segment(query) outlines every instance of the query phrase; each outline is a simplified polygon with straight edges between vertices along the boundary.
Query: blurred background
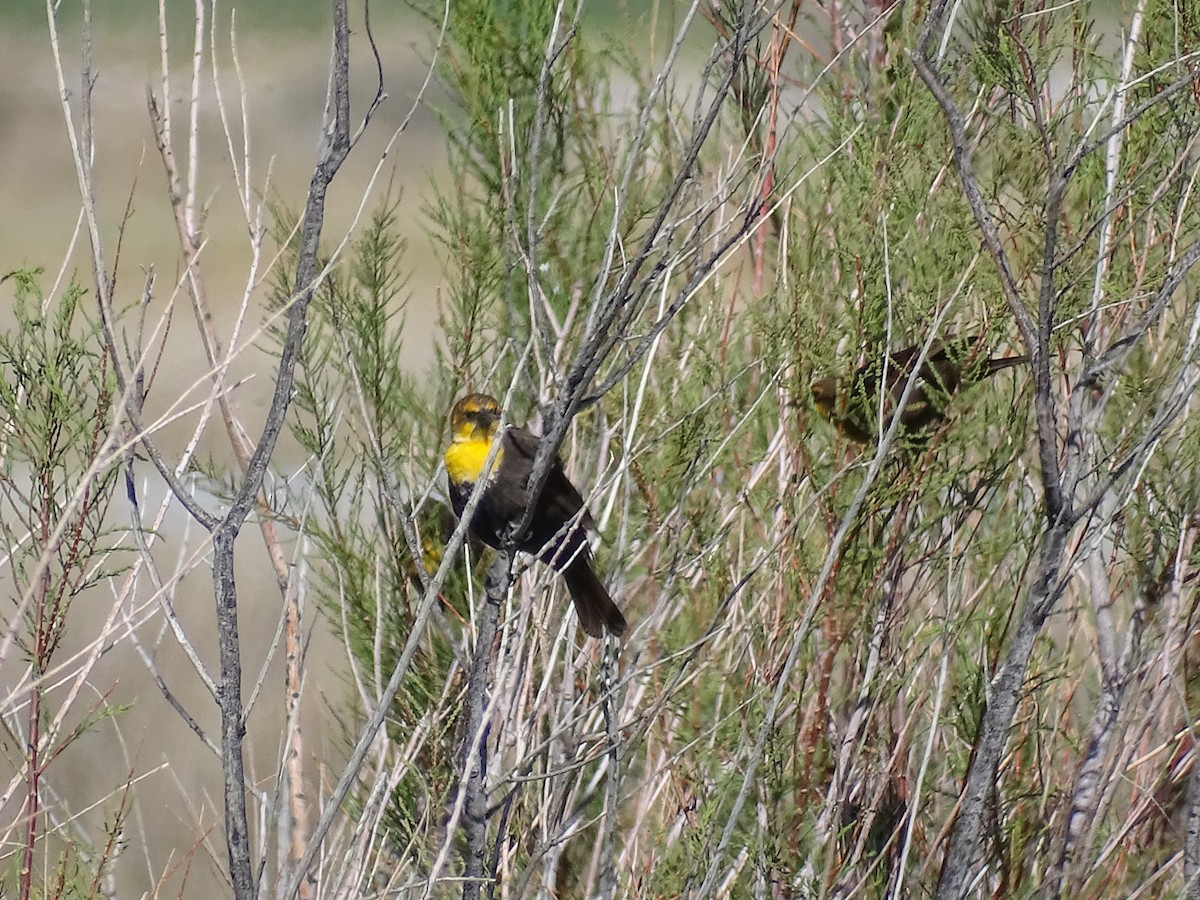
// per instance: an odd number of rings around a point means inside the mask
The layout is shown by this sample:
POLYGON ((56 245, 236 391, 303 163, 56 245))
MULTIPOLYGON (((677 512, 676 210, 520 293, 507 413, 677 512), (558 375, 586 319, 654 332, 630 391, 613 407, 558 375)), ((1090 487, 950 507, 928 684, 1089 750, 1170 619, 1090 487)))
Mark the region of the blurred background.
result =
MULTIPOLYGON (((157 294, 167 297, 179 275, 177 240, 147 109, 147 89, 162 92, 156 5, 142 0, 119 0, 95 5, 94 29, 96 177, 103 235, 112 246, 126 206, 129 210, 118 275, 129 290, 142 282, 142 269, 153 264, 158 275, 157 294)), ((45 18, 38 4, 0 4, 0 30, 4 75, 0 82, 0 148, 5 164, 0 193, 0 268, 45 267, 52 276, 71 245, 79 217, 78 187, 70 155, 45 18)), ((303 207, 324 106, 329 54, 327 5, 313 0, 288 0, 236 7, 238 57, 246 88, 253 191, 297 213, 303 207)), ((386 143, 409 113, 427 73, 432 33, 427 23, 404 4, 378 4, 372 25, 383 63, 387 97, 329 193, 326 235, 342 235, 355 217, 386 143)), ((438 271, 419 216, 427 187, 445 168, 445 149, 437 119, 427 105, 420 105, 375 183, 376 198, 386 190, 400 200, 399 212, 414 244, 409 329, 414 370, 428 364, 438 271)), ((210 204, 205 230, 212 307, 216 315, 232 315, 243 295, 247 239, 206 58, 200 113, 200 195, 210 204)), ((183 96, 190 74, 194 20, 192 3, 168 2, 173 91, 183 96)), ((215 27, 224 54, 217 60, 228 113, 240 134, 238 86, 230 46, 231 7, 218 3, 215 27)), ((359 9, 354 10, 354 113, 360 118, 375 87, 359 9)), ((71 3, 59 15, 67 91, 79 92, 80 9, 71 3)), ((86 246, 78 243, 69 264, 85 284, 91 278, 86 246)), ((179 103, 174 110, 177 139, 186 132, 186 109, 179 103)), ((247 385, 246 402, 259 402, 269 384, 247 385)), ((190 340, 176 348, 197 363, 200 349, 190 340)), ((180 365, 163 373, 166 378, 195 371, 180 365)), ((426 99, 436 102, 436 88, 426 99)))

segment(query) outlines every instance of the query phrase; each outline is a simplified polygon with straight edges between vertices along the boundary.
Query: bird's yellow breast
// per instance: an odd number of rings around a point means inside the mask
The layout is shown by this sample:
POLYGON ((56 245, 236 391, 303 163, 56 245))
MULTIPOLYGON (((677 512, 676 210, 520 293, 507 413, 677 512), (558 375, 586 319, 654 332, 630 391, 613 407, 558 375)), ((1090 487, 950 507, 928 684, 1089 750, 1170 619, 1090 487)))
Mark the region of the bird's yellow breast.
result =
MULTIPOLYGON (((459 440, 455 439, 445 451, 444 458, 450 482, 454 484, 473 484, 478 481, 491 447, 491 441, 483 439, 473 439, 459 440)), ((494 477, 499 468, 503 453, 503 447, 497 453, 489 477, 489 481, 494 477)))

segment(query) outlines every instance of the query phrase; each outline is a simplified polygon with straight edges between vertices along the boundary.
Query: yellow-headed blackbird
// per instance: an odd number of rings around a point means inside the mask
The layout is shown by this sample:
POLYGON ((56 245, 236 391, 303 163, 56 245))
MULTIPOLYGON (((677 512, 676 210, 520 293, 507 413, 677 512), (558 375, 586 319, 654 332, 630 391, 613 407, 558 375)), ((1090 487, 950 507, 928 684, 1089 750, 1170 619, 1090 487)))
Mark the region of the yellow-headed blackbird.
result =
MULTIPOLYGON (((627 623, 592 567, 585 529, 594 524, 580 494, 567 478, 560 459, 555 459, 530 521, 528 533, 518 538, 517 549, 536 555, 563 575, 584 631, 597 638, 606 630, 617 636, 623 635, 627 623)), ((509 530, 525 513, 528 482, 540 440, 526 429, 510 426, 503 433, 498 451, 470 525, 471 532, 490 546, 498 548, 509 530)), ((476 393, 460 398, 451 411, 452 442, 444 453, 452 506, 460 518, 481 474, 492 444, 496 437, 501 412, 499 402, 487 395, 476 393)))
MULTIPOLYGON (((948 400, 962 385, 981 380, 1001 370, 1027 362, 1028 356, 1015 356, 969 361, 971 349, 978 340, 978 336, 948 344, 935 340, 919 371, 916 381, 900 414, 900 431, 911 433, 943 421, 948 400)), ((881 378, 884 374, 882 361, 870 361, 847 379, 830 376, 816 381, 811 388, 814 403, 821 415, 838 425, 847 436, 860 443, 870 443, 876 440, 881 378)), ((917 345, 888 355, 884 399, 882 413, 885 426, 890 421, 905 390, 923 345, 917 345)))

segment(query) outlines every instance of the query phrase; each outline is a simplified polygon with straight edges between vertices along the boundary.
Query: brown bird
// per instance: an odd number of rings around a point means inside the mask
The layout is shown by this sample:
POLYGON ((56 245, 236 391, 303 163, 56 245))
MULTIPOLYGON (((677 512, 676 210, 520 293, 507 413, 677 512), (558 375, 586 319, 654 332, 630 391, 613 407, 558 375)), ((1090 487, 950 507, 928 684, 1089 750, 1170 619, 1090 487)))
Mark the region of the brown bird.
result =
MULTIPOLYGON (((594 524, 580 494, 564 473, 561 459, 556 457, 530 520, 528 532, 517 539, 517 549, 537 556, 562 574, 585 633, 600 638, 606 630, 619 637, 626 631, 627 622, 594 570, 585 531, 594 524)), ((487 482, 471 520, 470 530, 488 545, 498 548, 510 529, 525 513, 528 495, 527 486, 540 440, 526 429, 510 426, 504 430, 487 482)), ((450 497, 455 513, 461 518, 497 435, 501 410, 496 398, 475 392, 458 400, 451 413, 452 442, 445 451, 450 497)))
MULTIPOLYGON (((1014 356, 971 361, 970 354, 979 336, 948 343, 934 341, 917 375, 917 379, 900 414, 900 431, 911 434, 943 421, 948 400, 961 386, 979 381, 1004 369, 1028 362, 1028 356, 1014 356)), ((839 427, 851 439, 860 443, 872 443, 877 439, 881 379, 884 375, 882 360, 873 360, 860 368, 848 379, 831 376, 816 381, 811 388, 814 403, 819 413, 839 427)), ((886 385, 882 411, 884 426, 890 423, 924 345, 916 345, 888 355, 886 385)))

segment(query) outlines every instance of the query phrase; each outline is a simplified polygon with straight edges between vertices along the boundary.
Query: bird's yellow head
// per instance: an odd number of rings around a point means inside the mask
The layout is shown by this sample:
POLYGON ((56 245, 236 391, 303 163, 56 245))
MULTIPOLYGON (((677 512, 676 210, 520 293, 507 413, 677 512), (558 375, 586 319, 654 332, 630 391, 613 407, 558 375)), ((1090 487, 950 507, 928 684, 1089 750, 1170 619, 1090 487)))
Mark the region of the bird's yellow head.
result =
POLYGON ((829 419, 833 416, 837 401, 837 386, 835 377, 827 377, 812 383, 811 392, 814 405, 822 416, 829 419))
POLYGON ((452 440, 456 443, 482 441, 490 443, 495 434, 500 418, 501 409, 497 399, 481 393, 473 393, 460 398, 453 408, 450 417, 452 433, 452 440))
MULTIPOLYGON (((500 419, 500 405, 496 399, 484 394, 474 393, 465 396, 456 403, 451 413, 452 442, 445 450, 444 457, 449 479, 453 485, 473 485, 482 474, 493 441, 496 435, 500 419)), ((502 449, 495 457, 492 474, 498 469, 503 455, 502 449)))

